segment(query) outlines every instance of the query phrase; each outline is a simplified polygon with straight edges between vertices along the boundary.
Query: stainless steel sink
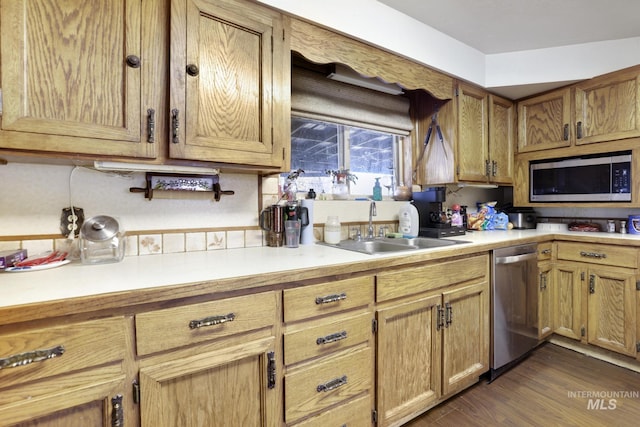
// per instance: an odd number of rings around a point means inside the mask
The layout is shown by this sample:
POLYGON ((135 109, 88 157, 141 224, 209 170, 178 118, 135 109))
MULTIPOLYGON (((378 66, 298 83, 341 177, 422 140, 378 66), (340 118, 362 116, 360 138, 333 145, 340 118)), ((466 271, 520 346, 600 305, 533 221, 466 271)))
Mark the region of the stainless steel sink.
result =
POLYGON ((382 238, 359 240, 344 240, 333 246, 339 248, 368 254, 389 253, 443 247, 467 242, 455 240, 450 240, 422 237, 414 238, 382 238))
POLYGON ((375 239, 373 240, 344 240, 335 245, 338 248, 370 254, 396 252, 403 251, 418 250, 417 246, 410 245, 406 244, 389 242, 390 239, 375 239))

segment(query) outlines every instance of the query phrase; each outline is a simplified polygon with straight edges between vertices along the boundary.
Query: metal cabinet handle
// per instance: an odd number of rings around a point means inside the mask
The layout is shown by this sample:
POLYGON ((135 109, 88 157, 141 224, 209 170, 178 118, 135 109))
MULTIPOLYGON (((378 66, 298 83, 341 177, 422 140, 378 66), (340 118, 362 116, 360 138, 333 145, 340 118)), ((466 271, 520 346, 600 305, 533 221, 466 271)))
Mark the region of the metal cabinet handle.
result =
POLYGON ((576 137, 577 139, 581 139, 583 136, 583 128, 582 121, 578 121, 576 127, 576 137))
POLYGON ((440 305, 436 305, 436 317, 437 315, 436 324, 436 330, 440 330, 444 327, 445 319, 444 320, 445 315, 445 311, 442 309, 440 305))
POLYGON ((208 317, 198 320, 193 320, 189 322, 189 329, 197 329, 203 327, 211 326, 234 321, 236 317, 234 313, 230 313, 225 315, 217 315, 208 317))
POLYGON ((569 124, 567 123, 568 124, 564 124, 563 129, 563 139, 564 141, 568 141, 569 139, 569 124))
POLYGON ((317 387, 317 392, 325 392, 330 391, 347 384, 347 376, 345 375, 343 376, 329 381, 323 384, 319 384, 317 387))
POLYGON ((126 58, 126 64, 131 68, 139 68, 141 64, 140 58, 138 56, 134 55, 128 55, 126 58))
POLYGON ((495 177, 497 176, 497 171, 498 165, 496 160, 492 161, 492 176, 495 177))
POLYGON ((199 75, 199 69, 197 65, 193 64, 189 64, 188 66, 187 64, 187 74, 194 77, 199 75))
POLYGON ((147 142, 150 143, 154 143, 155 141, 155 110, 153 109, 148 109, 147 112, 147 142))
POLYGON ((450 303, 445 303, 446 314, 445 315, 445 326, 447 329, 452 322, 452 307, 450 303))
POLYGON ((487 160, 485 160, 485 174, 488 178, 490 176, 491 170, 490 162, 487 158, 487 160))
POLYGON ((547 274, 545 273, 540 273, 540 290, 545 290, 547 287, 547 274))
POLYGON ((594 258, 599 259, 603 259, 607 257, 608 256, 604 253, 600 253, 592 252, 581 251, 580 254, 583 257, 594 258))
POLYGON ((267 385, 269 389, 275 388, 276 382, 276 370, 275 353, 272 351, 267 354, 268 363, 267 366, 267 385))
POLYGON ((179 143, 179 110, 177 109, 173 109, 172 112, 172 142, 175 144, 179 143))
POLYGON ((0 359, 0 370, 8 368, 12 368, 46 360, 62 356, 65 351, 64 345, 59 345, 49 349, 31 351, 9 356, 9 357, 0 359))
POLYGON ((547 255, 551 254, 551 249, 545 249, 541 251, 542 256, 543 255, 547 255))
POLYGON ((124 427, 124 419, 122 403, 123 396, 119 394, 111 399, 112 410, 111 417, 111 427, 124 427))
POLYGON ((319 297, 316 297, 315 302, 317 305, 323 304, 341 301, 341 300, 345 300, 347 296, 346 293, 339 293, 341 294, 336 294, 319 297))
POLYGON ((595 274, 594 276, 593 274, 589 276, 589 292, 590 294, 594 294, 595 292, 595 274))
POLYGON ((318 337, 316 340, 316 344, 319 345, 327 344, 346 339, 347 337, 347 332, 345 331, 335 333, 331 334, 324 337, 318 337))

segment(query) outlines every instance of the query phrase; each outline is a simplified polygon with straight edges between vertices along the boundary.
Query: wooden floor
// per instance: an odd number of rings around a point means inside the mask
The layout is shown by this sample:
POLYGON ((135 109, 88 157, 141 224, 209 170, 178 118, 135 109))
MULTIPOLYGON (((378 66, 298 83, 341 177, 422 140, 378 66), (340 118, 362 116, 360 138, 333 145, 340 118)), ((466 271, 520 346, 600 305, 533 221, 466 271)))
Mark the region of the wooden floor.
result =
POLYGON ((479 383, 409 423, 403 427, 449 426, 480 426, 484 427, 501 426, 572 426, 589 427, 604 426, 619 427, 640 425, 640 374, 553 344, 547 343, 537 349, 525 360, 490 383, 484 378, 479 383))

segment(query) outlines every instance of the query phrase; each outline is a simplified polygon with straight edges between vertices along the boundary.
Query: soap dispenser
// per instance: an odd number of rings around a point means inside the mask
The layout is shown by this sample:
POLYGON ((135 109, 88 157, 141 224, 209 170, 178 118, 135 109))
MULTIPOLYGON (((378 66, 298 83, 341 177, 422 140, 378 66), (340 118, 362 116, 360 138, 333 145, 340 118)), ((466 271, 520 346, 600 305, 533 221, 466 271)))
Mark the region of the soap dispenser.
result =
POLYGON ((376 182, 373 188, 373 195, 372 197, 374 201, 381 201, 382 199, 382 188, 379 181, 381 179, 378 177, 379 178, 375 178, 376 182))

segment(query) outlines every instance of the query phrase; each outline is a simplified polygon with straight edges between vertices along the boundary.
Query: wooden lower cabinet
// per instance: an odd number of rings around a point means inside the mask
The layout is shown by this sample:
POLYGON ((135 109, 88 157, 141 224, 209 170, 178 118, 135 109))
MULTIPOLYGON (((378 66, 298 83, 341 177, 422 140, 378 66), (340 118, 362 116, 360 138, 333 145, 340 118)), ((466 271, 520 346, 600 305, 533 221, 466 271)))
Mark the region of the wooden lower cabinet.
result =
POLYGON ((282 388, 277 369, 281 357, 275 328, 279 304, 279 292, 266 292, 258 294, 170 308, 140 314, 136 318, 137 340, 139 351, 152 354, 140 360, 139 381, 140 424, 145 427, 250 426, 279 426, 282 388), (165 349, 168 342, 174 343, 173 348, 165 349), (167 336, 166 341, 156 335, 160 333, 167 336))
POLYGON ((122 363, 125 357, 126 346, 124 317, 115 317, 89 321, 69 323, 41 328, 27 329, 12 333, 0 334, 0 426, 34 426, 59 427, 76 425, 89 426, 108 426, 123 421, 123 395, 125 391, 125 374, 122 363))
POLYGON ((285 289, 283 293, 284 331, 284 422, 289 426, 349 425, 364 426, 372 424, 374 376, 373 363, 374 357, 373 314, 374 276, 364 276, 340 280, 329 280, 314 285, 285 289))
POLYGON ((275 379, 270 384, 270 377, 276 373, 269 373, 269 364, 275 364, 275 337, 270 337, 226 347, 218 350, 160 363, 140 369, 140 381, 141 399, 140 403, 141 425, 151 427, 192 426, 274 426, 278 425, 278 415, 276 394, 282 391, 272 389, 275 385, 275 379))
POLYGON ((638 278, 637 259, 637 249, 605 245, 580 245, 573 243, 560 242, 558 246, 558 261, 554 264, 553 293, 554 332, 567 337, 633 357, 638 356, 638 329, 637 324, 638 307, 637 282, 638 278))
POLYGON ((478 381, 479 376, 489 369, 489 264, 487 254, 464 259, 444 261, 440 263, 380 274, 377 279, 377 358, 376 365, 378 426, 399 426, 445 399, 478 381), (385 296, 396 295, 402 284, 410 293, 423 288, 423 292, 398 299, 386 300, 385 296))

